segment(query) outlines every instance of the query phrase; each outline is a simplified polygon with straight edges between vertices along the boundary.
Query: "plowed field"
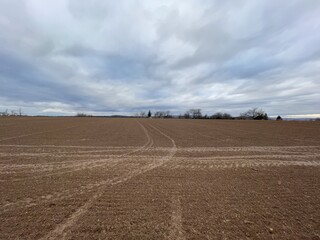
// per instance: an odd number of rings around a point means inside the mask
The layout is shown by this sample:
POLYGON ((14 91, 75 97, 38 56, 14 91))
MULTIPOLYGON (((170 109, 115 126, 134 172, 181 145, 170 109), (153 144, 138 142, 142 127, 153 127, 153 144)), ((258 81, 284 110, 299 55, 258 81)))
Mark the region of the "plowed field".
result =
POLYGON ((24 118, 0 118, 0 239, 320 239, 320 122, 187 120, 167 119, 137 119, 28 117, 24 118))

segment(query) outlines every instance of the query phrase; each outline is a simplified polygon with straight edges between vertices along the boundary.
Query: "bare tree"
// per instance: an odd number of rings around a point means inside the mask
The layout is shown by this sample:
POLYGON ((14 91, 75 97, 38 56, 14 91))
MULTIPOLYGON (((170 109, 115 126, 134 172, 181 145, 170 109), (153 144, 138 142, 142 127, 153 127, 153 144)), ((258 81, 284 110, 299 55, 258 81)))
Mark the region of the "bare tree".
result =
POLYGON ((139 115, 141 117, 146 117, 146 112, 145 111, 141 111, 139 115))
POLYGON ((23 113, 21 108, 17 109, 19 110, 10 110, 10 111, 7 109, 4 110, 6 111, 0 112, 0 116, 6 117, 7 116, 23 116, 23 113))
POLYGON ((165 112, 166 116, 166 118, 172 118, 173 117, 169 110, 165 112))
POLYGON ((189 112, 191 116, 193 119, 197 119, 202 117, 201 109, 190 109, 189 112))
POLYGON ((210 117, 213 119, 232 119, 234 118, 230 115, 231 114, 218 112, 214 114, 210 117))
POLYGON ((223 115, 223 119, 233 119, 232 115, 228 113, 224 113, 223 115))
POLYGON ((17 114, 15 110, 11 110, 11 114, 9 115, 13 116, 17 116, 17 114))
POLYGON ((9 116, 8 109, 4 110, 6 111, 0 112, 0 116, 9 116))
POLYGON ((157 118, 172 118, 172 114, 171 116, 170 111, 157 111, 156 113, 155 111, 154 117, 157 118))
POLYGON ((186 111, 183 116, 184 116, 185 120, 186 119, 192 118, 191 117, 190 111, 186 111))
POLYGON ((159 111, 158 111, 154 113, 154 117, 157 118, 162 118, 163 116, 163 112, 159 111))
POLYGON ((268 120, 268 116, 267 113, 265 113, 262 109, 254 108, 253 109, 249 109, 247 112, 241 113, 240 118, 245 119, 262 120, 262 119, 264 120, 268 120))
POLYGON ((219 112, 216 113, 211 116, 212 119, 223 119, 223 113, 219 112))
POLYGON ((74 116, 79 117, 92 117, 92 115, 90 114, 85 113, 81 112, 79 112, 74 116))

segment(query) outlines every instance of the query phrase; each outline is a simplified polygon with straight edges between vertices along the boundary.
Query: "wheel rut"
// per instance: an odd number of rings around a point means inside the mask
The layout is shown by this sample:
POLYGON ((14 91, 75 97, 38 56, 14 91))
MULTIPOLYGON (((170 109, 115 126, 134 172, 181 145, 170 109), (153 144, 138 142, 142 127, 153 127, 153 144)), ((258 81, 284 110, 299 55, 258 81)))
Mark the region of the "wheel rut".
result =
MULTIPOLYGON (((41 238, 41 240, 48 239, 65 239, 74 225, 82 216, 86 214, 96 201, 98 199, 102 196, 104 192, 104 188, 107 183, 104 183, 99 186, 97 190, 88 201, 87 201, 70 216, 66 221, 62 223, 57 225, 54 229, 41 238)), ((177 148, 174 140, 169 136, 163 132, 159 129, 151 125, 148 125, 172 142, 172 148, 168 155, 155 162, 146 165, 138 169, 133 170, 128 174, 108 183, 108 184, 115 185, 126 182, 133 178, 156 168, 162 165, 171 159, 177 151, 177 148)), ((153 144, 153 140, 148 131, 138 120, 137 122, 143 130, 147 138, 147 143, 140 149, 150 148, 153 144)))
POLYGON ((171 209, 172 213, 171 218, 171 228, 170 230, 168 239, 173 240, 184 240, 186 239, 184 229, 183 231, 182 222, 182 210, 181 201, 179 196, 174 195, 171 200, 171 209))

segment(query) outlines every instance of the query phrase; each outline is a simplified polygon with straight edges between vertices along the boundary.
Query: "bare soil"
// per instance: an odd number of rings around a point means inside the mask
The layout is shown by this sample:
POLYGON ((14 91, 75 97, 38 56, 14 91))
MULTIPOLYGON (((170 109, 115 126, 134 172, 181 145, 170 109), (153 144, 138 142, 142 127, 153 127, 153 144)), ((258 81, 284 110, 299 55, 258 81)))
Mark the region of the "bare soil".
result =
POLYGON ((66 118, 27 117, 23 118, 0 118, 0 239, 320 239, 320 122, 239 121, 154 119, 66 118))

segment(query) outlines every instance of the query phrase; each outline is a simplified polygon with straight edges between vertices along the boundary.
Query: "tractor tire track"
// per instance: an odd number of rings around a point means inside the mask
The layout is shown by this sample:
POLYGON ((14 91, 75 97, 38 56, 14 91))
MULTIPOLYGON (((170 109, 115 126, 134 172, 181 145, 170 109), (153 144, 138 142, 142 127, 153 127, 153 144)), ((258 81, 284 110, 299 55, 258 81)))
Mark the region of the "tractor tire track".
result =
MULTIPOLYGON (((0 207, 1 212, 6 212, 12 210, 13 210, 17 207, 32 207, 41 203, 42 202, 49 202, 62 199, 69 198, 75 195, 79 192, 79 188, 75 188, 77 189, 69 190, 69 189, 62 191, 60 191, 46 195, 36 199, 29 198, 29 197, 19 201, 12 203, 8 203, 0 207)), ((150 136, 148 131, 141 123, 137 121, 137 122, 141 128, 142 128, 144 133, 147 138, 147 140, 145 144, 139 148, 124 154, 119 157, 126 156, 133 153, 137 152, 148 147, 152 146, 153 142, 153 140, 150 136)), ((80 190, 84 191, 88 191, 94 189, 94 188, 98 188, 104 185, 113 183, 114 182, 119 182, 119 181, 118 177, 114 179, 101 181, 97 183, 89 184, 80 187, 80 190)), ((23 178, 26 179, 34 179, 43 176, 33 176, 35 177, 23 178)), ((56 175, 58 174, 46 174, 46 176, 51 176, 56 175)), ((72 171, 65 171, 61 174, 69 172, 74 172, 72 171)), ((21 180, 23 179, 18 179, 21 180)))
MULTIPOLYGON (((74 225, 79 219, 79 218, 83 216, 95 202, 99 198, 103 195, 104 191, 103 190, 104 185, 103 184, 94 195, 83 205, 73 214, 64 222, 56 226, 56 228, 40 239, 42 240, 47 239, 65 239, 70 231, 74 225)), ((170 151, 169 155, 162 158, 161 161, 154 162, 143 167, 137 170, 132 171, 131 173, 124 177, 119 179, 119 180, 112 183, 112 185, 123 183, 137 176, 154 169, 162 165, 173 157, 177 150, 175 142, 171 137, 167 135, 157 128, 151 125, 148 125, 157 131, 172 142, 172 151, 170 151)), ((151 137, 147 134, 148 139, 151 137)), ((143 128, 147 131, 145 127, 143 128)))
POLYGON ((169 232, 169 235, 168 239, 173 240, 184 240, 186 239, 184 229, 183 231, 182 224, 182 211, 181 202, 179 196, 173 196, 171 200, 171 208, 172 212, 171 219, 171 228, 169 232))
POLYGON ((39 135, 44 133, 48 133, 57 132, 64 130, 67 130, 79 127, 80 126, 73 126, 71 127, 63 128, 55 130, 48 131, 44 131, 33 133, 20 135, 6 138, 0 139, 0 142, 14 139, 22 138, 30 136, 39 135))
MULTIPOLYGON (((86 163, 73 163, 75 164, 71 166, 73 168, 70 170, 64 171, 60 171, 55 173, 51 173, 43 175, 29 177, 21 178, 17 178, 10 181, 23 181, 27 179, 34 179, 46 177, 50 177, 69 173, 73 173, 77 171, 87 170, 90 169, 104 166, 104 165, 108 164, 108 159, 106 160, 100 160, 101 163, 96 163, 99 161, 89 161, 86 163)), ((145 144, 141 147, 128 152, 120 155, 119 154, 118 158, 121 158, 142 150, 142 149, 151 147, 153 144, 153 140, 144 126, 138 121, 137 122, 143 130, 145 134, 147 137, 147 143, 145 144)))

